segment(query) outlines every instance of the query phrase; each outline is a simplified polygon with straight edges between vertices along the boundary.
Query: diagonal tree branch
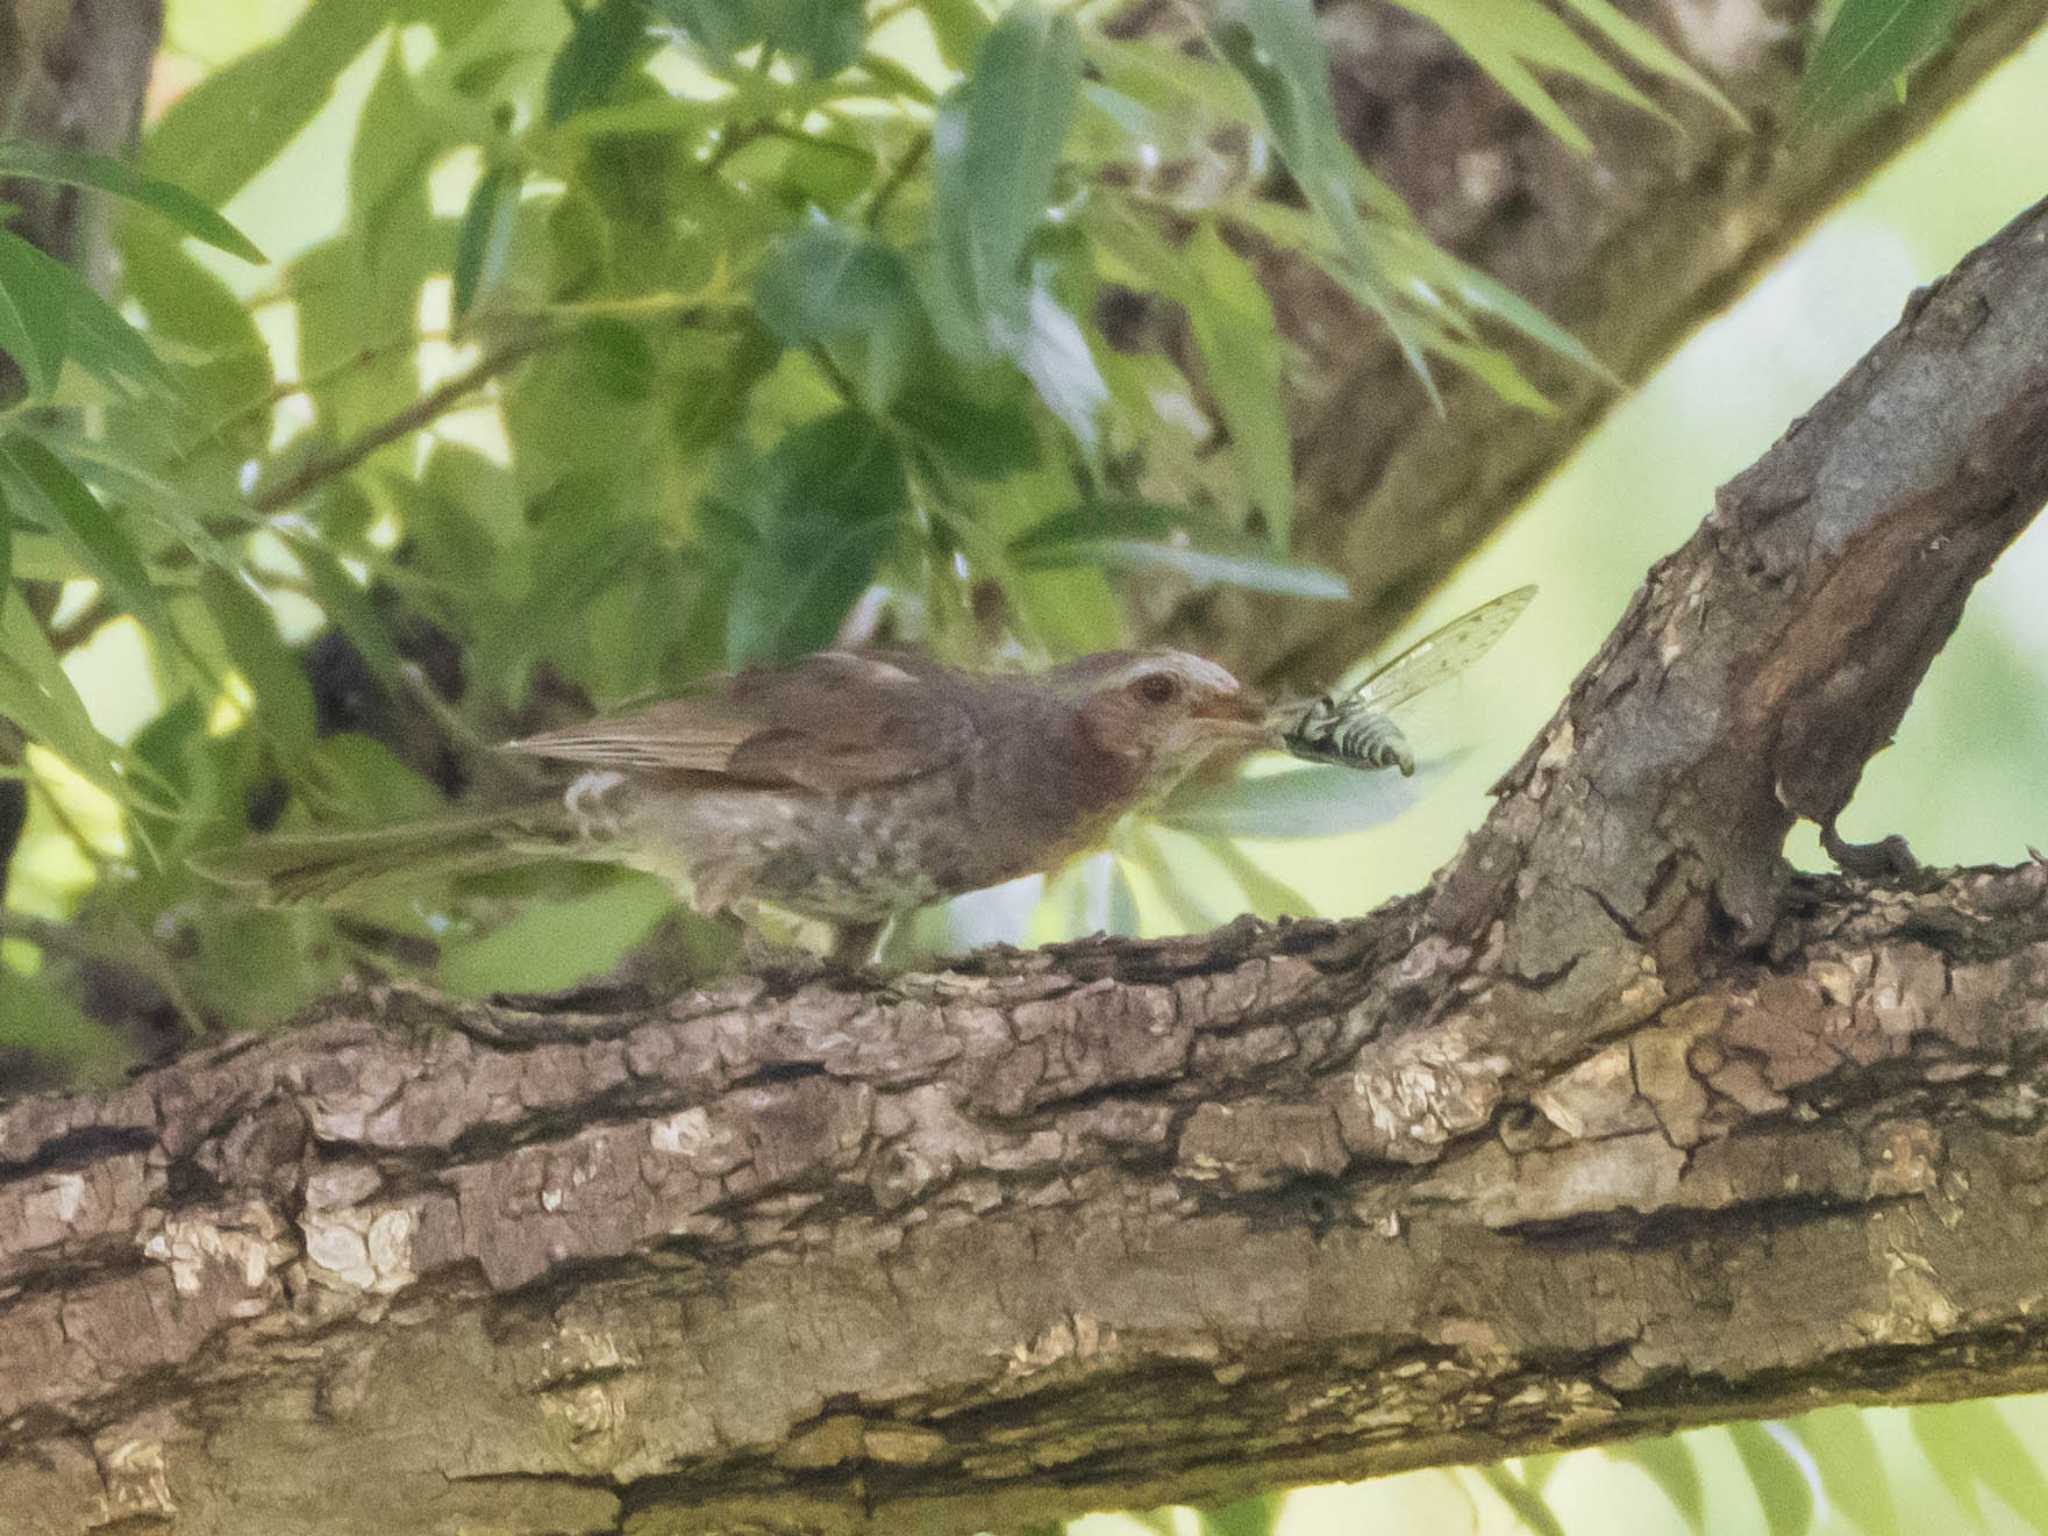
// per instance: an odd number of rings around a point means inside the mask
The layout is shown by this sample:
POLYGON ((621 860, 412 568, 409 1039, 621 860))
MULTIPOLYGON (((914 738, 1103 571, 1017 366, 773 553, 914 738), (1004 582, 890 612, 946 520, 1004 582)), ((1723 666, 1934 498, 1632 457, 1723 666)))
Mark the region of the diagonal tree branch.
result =
POLYGON ((1894 886, 1788 877, 1779 847, 1795 815, 1830 820, 1894 724, 1974 583, 2048 492, 2048 203, 1975 252, 1720 500, 1698 535, 1659 566, 1462 853, 1426 890, 1360 920, 980 955, 951 973, 886 980, 774 975, 636 1008, 454 1003, 398 988, 340 996, 293 1034, 227 1044, 95 1098, 23 1100, 0 1115, 0 1498, 27 1533, 150 1518, 210 1531, 976 1531, 1094 1506, 1221 1498, 1254 1486, 1527 1451, 1843 1400, 1955 1396, 2048 1384, 2048 1227, 2034 1217, 2048 1152, 2048 867, 1971 871, 1894 886))
MULTIPOLYGON (((1519 110, 1482 71, 1427 23, 1379 0, 1334 0, 1317 8, 1331 48, 1339 112, 1360 155, 1404 195, 1433 235, 1571 328, 1623 377, 1640 379, 1861 181, 1915 139, 2048 20, 2045 0, 1969 7, 1948 48, 1915 73, 1909 99, 1844 131, 1795 133, 1800 49, 1817 7, 1694 0, 1620 0, 1620 9, 1658 34, 1734 99, 1748 122, 1740 127, 1698 97, 1662 82, 1640 82, 1672 120, 1667 128, 1599 94, 1562 84, 1557 91, 1594 145, 1580 156, 1519 110)), ((1439 416, 1382 330, 1302 263, 1272 259, 1263 268, 1281 325, 1303 357, 1289 418, 1296 423, 1296 552, 1344 572, 1358 601, 1347 605, 1288 604, 1237 592, 1201 593, 1160 621, 1157 633, 1237 664, 1244 674, 1316 688, 1382 643, 1582 440, 1613 399, 1595 380, 1522 348, 1517 352, 1559 409, 1546 417, 1507 405, 1465 375, 1442 372, 1447 409, 1439 416)))

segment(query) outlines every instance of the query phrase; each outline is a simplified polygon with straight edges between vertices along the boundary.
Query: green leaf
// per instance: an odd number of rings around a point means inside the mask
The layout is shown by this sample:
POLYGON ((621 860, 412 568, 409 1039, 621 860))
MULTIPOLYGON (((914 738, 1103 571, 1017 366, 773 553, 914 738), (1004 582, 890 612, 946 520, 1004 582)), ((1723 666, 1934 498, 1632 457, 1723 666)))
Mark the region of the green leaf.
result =
POLYGON ((862 343, 857 363, 863 388, 863 404, 884 410, 901 389, 923 334, 923 321, 908 266, 896 251, 875 239, 836 224, 818 223, 806 226, 783 242, 764 264, 756 283, 756 308, 766 329, 788 345, 804 346, 852 339, 862 343))
POLYGON ((1605 0, 1564 0, 1570 9, 1640 67, 1684 86, 1717 106, 1734 124, 1747 126, 1741 112, 1716 86, 1661 40, 1653 31, 1605 0))
POLYGON ((1911 1409, 1910 1420, 1914 1436, 1947 1489, 1973 1521, 1982 1521, 1978 1484, 1988 1488, 2036 1531, 2048 1533, 2048 1481, 2030 1451, 1995 1405, 1982 1401, 1911 1409))
POLYGON ((890 407, 892 418, 915 437, 931 445, 953 469, 973 479, 996 480, 1033 467, 1038 462, 1038 442, 1024 396, 994 404, 981 402, 967 394, 965 381, 941 374, 940 378, 914 377, 890 407))
POLYGON ((1179 788, 1153 815, 1161 825, 1198 836, 1276 839, 1321 839, 1373 829, 1399 817, 1420 800, 1434 774, 1407 778, 1391 773, 1368 773, 1333 765, 1318 765, 1238 778, 1216 786, 1193 781, 1179 788))
POLYGON ((1339 134, 1330 83, 1330 64, 1308 0, 1223 0, 1216 13, 1212 34, 1218 50, 1246 80, 1260 104, 1275 146, 1309 203, 1337 237, 1340 249, 1354 249, 1362 233, 1360 217, 1352 198, 1352 153, 1339 134))
POLYGON ((1898 1536, 1900 1528, 1886 1467, 1861 1410, 1845 1406, 1809 1414, 1784 1426, 1799 1439, 1813 1459, 1829 1503, 1847 1514, 1868 1536, 1898 1536))
POLYGON ((0 1049, 22 1051, 63 1066, 69 1078, 112 1084, 133 1059, 134 1047, 117 1032, 83 1014, 75 1000, 44 977, 24 975, 6 964, 0 964, 0 1049))
POLYGON ((249 262, 261 264, 268 260, 258 248, 215 209, 176 184, 144 174, 124 162, 103 156, 69 151, 27 140, 0 140, 0 177, 12 176, 98 189, 151 209, 191 236, 249 262))
POLYGON ((727 662, 734 667, 758 660, 793 658, 829 645, 850 606, 870 584, 882 558, 895 539, 908 499, 906 475, 894 443, 860 412, 844 410, 791 430, 761 462, 736 476, 725 497, 704 507, 715 554, 735 565, 727 613, 727 662))
POLYGON ((155 174, 173 177, 206 204, 223 205, 290 142, 327 102, 336 77, 372 41, 400 7, 395 0, 313 0, 282 38, 214 72, 172 104, 143 143, 143 164, 155 174))
POLYGON ((1250 858, 1234 843, 1226 839, 1208 839, 1203 845, 1224 867, 1243 893, 1245 908, 1263 919, 1274 920, 1283 916, 1306 917, 1315 915, 1315 907, 1305 896, 1289 884, 1270 874, 1250 858))
POLYGON ((1099 435, 1099 417, 1110 393, 1080 324, 1057 300, 1042 277, 1030 287, 1023 327, 1013 332, 1000 323, 995 327, 998 344, 1035 388, 1042 401, 1065 426, 1091 460, 1095 457, 1099 435))
POLYGON ((0 459, 15 472, 17 485, 29 491, 45 530, 56 536, 123 606, 160 640, 174 640, 176 634, 164 605, 132 540, 114 517, 64 462, 37 440, 17 431, 0 440, 0 459))
POLYGON ((1845 120, 1943 44, 1953 30, 1959 11, 1958 0, 1844 0, 1808 61, 1801 84, 1799 111, 1802 120, 1845 120))
POLYGON ((312 692, 298 658, 282 640, 271 608, 237 575, 211 567, 201 574, 201 590, 208 612, 220 632, 228 655, 254 695, 257 722, 280 755, 291 758, 302 754, 314 740, 316 720, 312 692))
POLYGON ((443 955, 440 983, 460 995, 479 996, 499 992, 537 992, 555 990, 612 968, 676 907, 676 897, 666 882, 643 874, 621 874, 587 894, 563 900, 535 900, 518 916, 480 938, 449 946, 443 955))
POLYGON ((448 813, 448 803, 434 786, 402 762, 378 740, 351 732, 341 732, 321 738, 315 745, 309 769, 338 804, 332 807, 338 818, 352 820, 366 826, 382 827, 448 813))
POLYGON ((67 328, 63 305, 46 300, 47 276, 35 259, 42 254, 4 229, 0 229, 0 349, 12 358, 26 380, 32 398, 45 398, 54 392, 66 353, 67 328))
POLYGON ((11 589, 12 569, 12 540, 13 524, 8 508, 4 487, 0 487, 0 595, 4 595, 11 589))
POLYGON ((991 28, 990 17, 977 0, 921 0, 920 8, 926 16, 942 59, 951 70, 964 72, 969 69, 981 44, 991 28))
POLYGON ((937 186, 934 239, 939 317, 950 347, 967 358, 986 354, 992 324, 1023 331, 1030 292, 1023 265, 1027 246, 1047 216, 1056 171, 1081 78, 1082 53, 1079 29, 1070 16, 1049 14, 1034 0, 1019 0, 981 42, 971 78, 944 97, 932 134, 937 186))
POLYGON ((571 33, 551 63, 545 82, 544 113, 547 124, 558 125, 577 113, 607 101, 642 48, 648 45, 647 12, 642 0, 601 0, 587 8, 577 8, 571 0, 571 33))
POLYGON ((860 56, 865 28, 860 0, 654 0, 659 13, 681 30, 721 69, 730 69, 734 55, 760 43, 767 52, 803 61, 812 80, 825 80, 840 73, 860 56))
POLYGON ((1275 557, 1266 541, 1217 526, 1191 512, 1144 502, 1089 503, 1054 516, 1029 529, 1012 542, 1008 552, 1018 567, 1029 570, 1088 565, 1174 570, 1199 583, 1234 585, 1278 594, 1332 600, 1349 599, 1349 588, 1343 577, 1322 567, 1275 557))
POLYGON ((518 168, 501 164, 486 171, 473 190, 460 225, 452 283, 454 317, 459 321, 466 315, 480 294, 492 286, 504 270, 516 221, 521 180, 518 168))
POLYGON ((1181 250, 1174 250, 1148 223, 1105 204, 1089 226, 1107 249, 1131 268, 1139 283, 1180 304, 1187 312, 1217 406, 1230 433, 1249 500, 1262 514, 1275 547, 1286 548, 1293 515, 1292 447, 1281 389, 1281 338, 1269 299, 1249 265, 1224 243, 1212 226, 1202 225, 1181 250))
POLYGON ((1535 75, 1539 68, 1579 80, 1610 96, 1658 117, 1668 117, 1552 9, 1533 0, 1394 0, 1398 4, 1438 26, 1508 94, 1563 143, 1581 154, 1591 154, 1592 143, 1535 75))
POLYGON ((775 21, 768 30, 767 40, 779 52, 804 60, 812 79, 826 79, 841 73, 860 56, 865 30, 861 0, 780 0, 775 21))
POLYGON ((0 714, 14 720, 29 737, 64 758, 75 769, 118 798, 128 799, 128 789, 115 769, 108 743, 96 728, 43 631, 16 589, 0 589, 0 714))
POLYGON ((1511 1510, 1524 1527, 1540 1536, 1565 1536, 1564 1528, 1539 1491, 1498 1464, 1477 1469, 1480 1476, 1511 1510))
POLYGON ((1814 1510, 1814 1489, 1806 1471, 1771 1430, 1775 1427, 1739 1422, 1728 1427, 1731 1440, 1753 1484, 1770 1536, 1802 1536, 1811 1527, 1814 1510))
POLYGON ((1268 1536, 1276 1528, 1285 1494, 1266 1494, 1218 1508, 1199 1512, 1199 1522, 1204 1536, 1268 1536))
POLYGON ((1638 1466, 1653 1480, 1695 1536, 1704 1536, 1704 1489, 1696 1459, 1689 1443, 1681 1437, 1671 1436, 1606 1447, 1606 1454, 1616 1460, 1638 1466))
POLYGON ((0 229, 0 344, 20 365, 35 398, 47 397, 54 389, 64 360, 71 359, 113 389, 131 386, 169 392, 173 381, 144 338, 77 274, 11 233, 0 229))

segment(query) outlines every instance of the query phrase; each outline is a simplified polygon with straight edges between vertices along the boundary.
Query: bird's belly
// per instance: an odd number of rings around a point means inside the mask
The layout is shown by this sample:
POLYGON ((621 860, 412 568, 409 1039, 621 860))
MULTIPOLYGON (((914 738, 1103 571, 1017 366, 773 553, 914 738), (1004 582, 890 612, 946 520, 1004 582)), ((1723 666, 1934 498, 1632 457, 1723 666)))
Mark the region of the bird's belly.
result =
POLYGON ((828 797, 761 790, 719 790, 644 794, 623 810, 619 832, 632 851, 632 861, 668 874, 686 873, 694 885, 697 906, 715 910, 737 900, 763 900, 804 915, 842 921, 872 921, 905 912, 1002 878, 983 878, 971 845, 941 829, 917 793, 896 793, 828 797))

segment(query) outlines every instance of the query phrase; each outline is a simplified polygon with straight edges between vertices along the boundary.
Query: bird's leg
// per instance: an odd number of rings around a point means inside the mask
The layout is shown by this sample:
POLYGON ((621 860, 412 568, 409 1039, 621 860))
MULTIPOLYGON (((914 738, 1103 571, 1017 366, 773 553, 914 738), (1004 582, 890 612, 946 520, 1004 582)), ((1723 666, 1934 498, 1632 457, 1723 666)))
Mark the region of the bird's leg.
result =
POLYGON ((861 969, 872 961, 879 938, 887 924, 881 921, 842 924, 837 927, 833 943, 826 958, 831 966, 852 970, 861 969))

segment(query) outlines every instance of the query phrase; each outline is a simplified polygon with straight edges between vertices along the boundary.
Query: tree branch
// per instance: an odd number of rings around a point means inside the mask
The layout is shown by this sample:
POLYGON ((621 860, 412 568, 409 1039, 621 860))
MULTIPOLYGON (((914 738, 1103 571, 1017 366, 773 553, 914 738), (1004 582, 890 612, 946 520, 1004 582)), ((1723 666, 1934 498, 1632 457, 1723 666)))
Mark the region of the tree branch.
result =
POLYGON ((458 1004, 400 988, 340 996, 297 1031, 200 1053, 105 1098, 23 1100, 0 1121, 0 1501, 30 1533, 169 1516, 218 1533, 489 1527, 511 1531, 989 1529, 1093 1506, 1218 1499, 1251 1487, 1554 1447, 1842 1400, 1952 1396, 2048 1385, 2048 1227, 2033 1217, 2048 1135, 2048 867, 1967 871, 1911 889, 1789 877, 1779 847, 1795 815, 1831 821, 1991 562, 2048 493, 2048 203, 1969 257, 1720 500, 1694 539, 1659 566, 1457 860, 1424 891, 1359 920, 978 955, 948 974, 861 979, 774 975, 642 1006, 458 1004))
MULTIPOLYGON (((1798 39, 1811 26, 1815 4, 1728 7, 1713 0, 1620 0, 1620 6, 1723 88, 1747 116, 1746 130, 1691 93, 1664 82, 1638 81, 1674 122, 1665 128, 1603 95, 1561 83, 1558 93, 1595 146, 1580 156, 1536 124, 1428 23, 1375 0, 1337 0, 1318 7, 1333 59, 1338 106, 1354 146, 1409 201, 1432 235, 1562 321, 1624 378, 1644 378, 1685 338, 1878 167, 1923 132, 2048 20, 2048 0, 1975 7, 1962 16, 1950 47, 1915 73, 1909 100, 1844 133, 1792 136, 1798 97, 1798 39)), ((1507 405, 1466 375, 1439 370, 1447 408, 1439 416, 1382 330, 1305 263, 1273 258, 1261 266, 1281 325, 1302 356, 1294 397, 1297 553, 1344 572, 1357 599, 1349 605, 1292 604, 1229 590, 1198 594, 1158 620, 1156 635, 1232 662, 1244 675, 1317 688, 1382 643, 1583 439, 1613 399, 1596 380, 1524 347, 1517 355, 1559 409, 1547 418, 1507 405)))

